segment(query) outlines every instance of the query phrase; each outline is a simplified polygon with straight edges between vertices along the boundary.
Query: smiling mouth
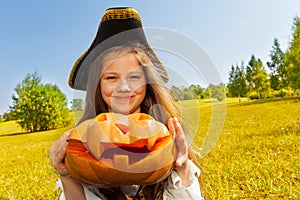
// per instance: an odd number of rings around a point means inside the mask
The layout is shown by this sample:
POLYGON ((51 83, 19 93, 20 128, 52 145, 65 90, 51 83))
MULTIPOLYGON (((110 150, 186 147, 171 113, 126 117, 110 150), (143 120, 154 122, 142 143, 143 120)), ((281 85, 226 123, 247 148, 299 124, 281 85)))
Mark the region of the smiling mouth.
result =
POLYGON ((134 97, 132 96, 113 96, 114 99, 118 101, 125 102, 129 101, 134 97))

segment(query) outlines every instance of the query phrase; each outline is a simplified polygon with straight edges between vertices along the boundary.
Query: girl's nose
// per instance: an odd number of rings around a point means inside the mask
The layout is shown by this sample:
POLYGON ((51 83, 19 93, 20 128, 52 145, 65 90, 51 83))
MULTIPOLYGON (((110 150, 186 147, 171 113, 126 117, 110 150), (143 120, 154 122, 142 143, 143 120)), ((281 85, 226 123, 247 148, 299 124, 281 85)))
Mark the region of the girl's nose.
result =
POLYGON ((127 80, 123 78, 121 78, 118 83, 117 87, 117 91, 122 92, 130 92, 131 88, 130 90, 130 86, 127 80))

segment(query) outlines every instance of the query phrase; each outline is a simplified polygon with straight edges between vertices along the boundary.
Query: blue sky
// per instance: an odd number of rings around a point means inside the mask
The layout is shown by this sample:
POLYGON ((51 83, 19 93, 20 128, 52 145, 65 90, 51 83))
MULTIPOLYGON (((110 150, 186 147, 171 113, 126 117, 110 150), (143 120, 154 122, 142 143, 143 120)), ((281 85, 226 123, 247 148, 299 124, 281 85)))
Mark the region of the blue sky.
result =
MULTIPOLYGON (((56 84, 67 96, 70 102, 74 95, 74 91, 67 84, 69 73, 76 59, 87 49, 94 38, 100 20, 105 10, 110 7, 121 6, 129 6, 135 8, 140 13, 144 27, 153 27, 173 30, 189 38, 203 48, 214 64, 218 71, 222 81, 226 84, 228 77, 228 73, 232 64, 239 64, 243 61, 248 62, 252 54, 261 59, 265 63, 269 60, 268 56, 272 46, 274 38, 278 38, 282 49, 286 50, 291 33, 293 18, 300 15, 300 0, 246 0, 242 1, 238 0, 216 1, 192 0, 184 1, 175 0, 127 1, 90 0, 86 1, 78 0, 49 0, 41 1, 36 0, 20 1, 12 0, 2 2, 0 9, 0 22, 1 26, 0 37, 1 72, 0 77, 1 81, 0 88, 0 114, 6 112, 11 104, 11 97, 18 82, 22 81, 27 73, 38 72, 42 77, 43 82, 56 84)), ((166 63, 173 63, 167 59, 166 63)), ((191 81, 196 83, 197 79, 191 81)))

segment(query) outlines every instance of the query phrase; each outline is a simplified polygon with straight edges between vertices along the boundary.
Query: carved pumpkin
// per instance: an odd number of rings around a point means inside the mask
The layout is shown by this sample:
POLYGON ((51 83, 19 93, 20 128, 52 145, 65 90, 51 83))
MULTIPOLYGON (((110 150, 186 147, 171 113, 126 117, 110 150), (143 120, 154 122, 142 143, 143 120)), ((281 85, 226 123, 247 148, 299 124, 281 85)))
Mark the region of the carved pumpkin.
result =
POLYGON ((94 119, 87 120, 78 125, 72 132, 68 141, 67 154, 65 160, 66 168, 73 178, 84 184, 94 185, 103 188, 137 184, 140 185, 147 185, 156 183, 162 180, 168 176, 173 168, 176 155, 176 150, 173 139, 165 125, 155 120, 150 116, 142 113, 138 113, 129 115, 125 115, 110 113, 104 113, 99 115, 94 119))

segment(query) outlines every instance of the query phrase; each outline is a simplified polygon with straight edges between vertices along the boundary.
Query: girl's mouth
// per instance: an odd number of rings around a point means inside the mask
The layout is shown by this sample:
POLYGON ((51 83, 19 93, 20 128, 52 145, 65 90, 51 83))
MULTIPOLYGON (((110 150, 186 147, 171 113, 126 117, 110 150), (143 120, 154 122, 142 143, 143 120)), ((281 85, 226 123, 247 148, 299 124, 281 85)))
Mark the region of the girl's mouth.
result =
POLYGON ((133 97, 134 96, 113 96, 114 99, 121 102, 126 102, 130 101, 133 97))

